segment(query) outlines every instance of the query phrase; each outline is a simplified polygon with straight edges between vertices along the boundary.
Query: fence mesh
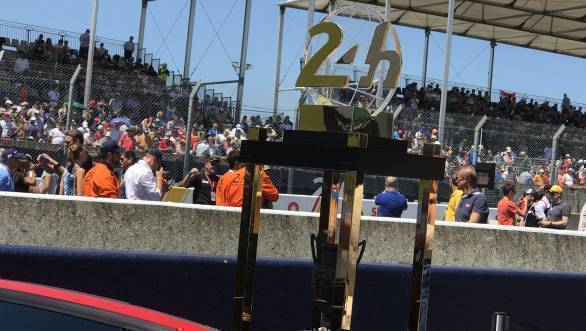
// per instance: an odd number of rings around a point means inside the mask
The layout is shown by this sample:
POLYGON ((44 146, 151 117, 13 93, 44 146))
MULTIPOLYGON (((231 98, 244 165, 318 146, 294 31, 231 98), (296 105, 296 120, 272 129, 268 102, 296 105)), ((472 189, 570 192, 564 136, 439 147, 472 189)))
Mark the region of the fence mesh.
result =
MULTIPOLYGON (((242 114, 246 116, 246 121, 235 120, 236 102, 232 96, 221 93, 222 87, 215 85, 205 85, 199 90, 194 102, 192 121, 188 123, 189 94, 192 86, 181 88, 181 75, 163 70, 165 66, 151 56, 144 55, 139 64, 119 58, 95 62, 88 110, 83 106, 86 74, 84 66, 73 88, 71 116, 71 127, 85 133, 87 144, 99 144, 106 139, 115 139, 127 148, 141 152, 148 148, 157 148, 164 152, 168 175, 177 181, 182 178, 185 154, 186 128, 191 125, 192 131, 189 167, 199 166, 209 154, 223 155, 239 146, 240 136, 245 136, 248 126, 271 126, 270 140, 279 140, 284 130, 293 129, 293 124, 283 113, 273 117, 269 110, 242 105, 242 114), (210 143, 208 148, 199 144, 207 139, 210 143), (126 136, 132 139, 128 145, 126 136)), ((36 59, 31 53, 6 51, 0 62, 0 93, 10 125, 3 124, 2 147, 15 144, 35 155, 45 150, 62 156, 54 129, 66 120, 69 82, 78 64, 56 59, 49 61, 36 59)), ((518 185, 518 193, 539 182, 538 174, 551 175, 552 137, 560 125, 517 121, 509 118, 489 117, 479 134, 478 161, 497 164, 497 179, 511 180, 518 185)), ((407 105, 395 121, 395 135, 409 142, 409 153, 420 153, 423 143, 437 141, 437 131, 439 100, 434 97, 420 99, 415 111, 409 102, 410 88, 403 88, 395 99, 407 105)), ((446 177, 460 167, 471 163, 475 127, 481 117, 474 112, 474 106, 451 102, 445 125, 445 137, 446 177)), ((320 188, 321 171, 273 167, 269 172, 282 193, 312 194, 320 188)), ((557 142, 555 169, 567 169, 561 159, 569 154, 577 159, 585 159, 584 129, 569 125, 557 142)), ((383 190, 383 177, 367 176, 365 180, 365 196, 371 197, 383 190)), ((417 181, 399 178, 399 189, 410 199, 417 199, 417 181)), ((490 205, 495 206, 501 194, 498 190, 485 190, 490 205)), ((440 186, 440 201, 447 201, 451 190, 444 181, 440 186)), ((576 173, 576 184, 580 183, 580 174, 576 173)))

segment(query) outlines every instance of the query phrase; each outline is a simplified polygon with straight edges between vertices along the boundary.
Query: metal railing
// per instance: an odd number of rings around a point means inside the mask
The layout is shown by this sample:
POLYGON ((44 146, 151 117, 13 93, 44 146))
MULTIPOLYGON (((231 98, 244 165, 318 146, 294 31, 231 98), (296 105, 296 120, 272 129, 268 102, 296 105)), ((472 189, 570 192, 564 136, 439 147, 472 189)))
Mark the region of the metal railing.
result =
MULTIPOLYGON (((54 46, 59 40, 68 41, 69 47, 73 49, 79 49, 79 38, 82 33, 44 27, 26 24, 4 20, 0 20, 0 38, 6 38, 5 46, 17 48, 22 47, 24 41, 28 44, 33 43, 41 33, 45 40, 50 37, 54 46)), ((124 41, 108 38, 96 36, 96 48, 100 43, 104 43, 104 46, 110 54, 123 54, 123 49, 124 41)))

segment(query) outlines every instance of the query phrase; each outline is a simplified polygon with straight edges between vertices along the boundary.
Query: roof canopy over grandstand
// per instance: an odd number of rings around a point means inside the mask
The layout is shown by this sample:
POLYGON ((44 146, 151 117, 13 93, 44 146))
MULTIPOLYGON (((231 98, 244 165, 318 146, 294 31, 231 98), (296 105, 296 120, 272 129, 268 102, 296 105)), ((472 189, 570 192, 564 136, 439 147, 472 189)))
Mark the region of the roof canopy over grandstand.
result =
MULTIPOLYGON (((583 58, 586 58, 586 1, 550 0, 456 0, 453 33, 457 35, 539 50, 583 58)), ((399 25, 445 32, 448 13, 448 0, 392 0, 392 23, 399 25)), ((384 14, 385 0, 336 0, 336 7, 358 3, 372 7, 384 14)), ((281 4, 287 7, 308 10, 309 0, 289 0, 281 4)), ((330 0, 316 0, 316 11, 327 12, 330 0)))

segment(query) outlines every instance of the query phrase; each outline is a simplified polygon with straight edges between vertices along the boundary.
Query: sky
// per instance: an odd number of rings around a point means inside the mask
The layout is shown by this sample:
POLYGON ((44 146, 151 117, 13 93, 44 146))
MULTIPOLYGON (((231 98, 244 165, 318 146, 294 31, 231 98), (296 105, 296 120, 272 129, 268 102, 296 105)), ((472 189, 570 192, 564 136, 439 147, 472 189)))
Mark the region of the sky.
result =
MULTIPOLYGON (((566 92, 572 101, 586 103, 586 60, 577 58, 503 45, 497 45, 495 52, 493 88, 559 99, 566 92)), ((232 61, 239 61, 245 0, 197 0, 190 71, 192 80, 213 81, 238 79, 232 65, 232 61)), ((243 104, 247 108, 269 113, 272 109, 275 74, 275 59, 279 17, 278 0, 253 0, 247 62, 253 66, 246 74, 243 104)), ((167 63, 170 70, 183 71, 190 0, 157 0, 149 3, 149 9, 147 13, 144 45, 149 53, 167 63)), ((20 0, 16 1, 3 1, 0 19, 70 31, 82 32, 91 25, 92 0, 20 0)), ((490 47, 488 42, 454 36, 450 80, 470 85, 487 86, 490 47)), ((97 27, 98 36, 126 41, 129 35, 138 36, 141 0, 100 0, 97 27)), ((292 9, 286 10, 281 73, 282 87, 293 87, 299 71, 299 59, 302 55, 306 32, 306 12, 292 9)), ((403 52, 403 74, 421 76, 423 62, 424 30, 396 26, 403 52)), ((445 34, 432 32, 429 48, 428 77, 438 79, 443 77, 445 34)), ((279 112, 290 112, 297 106, 298 92, 281 92, 279 102, 279 112)), ((217 88, 228 96, 236 97, 236 84, 222 85, 217 88)), ((368 45, 368 39, 362 38, 363 45, 368 45)), ((316 14, 315 22, 323 16, 316 14)))

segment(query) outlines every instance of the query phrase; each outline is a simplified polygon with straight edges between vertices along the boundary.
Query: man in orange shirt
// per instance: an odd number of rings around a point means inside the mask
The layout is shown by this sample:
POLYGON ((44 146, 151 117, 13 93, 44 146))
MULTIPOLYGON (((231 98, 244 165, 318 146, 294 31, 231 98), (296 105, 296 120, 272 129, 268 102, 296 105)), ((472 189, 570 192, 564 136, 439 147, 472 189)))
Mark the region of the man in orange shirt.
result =
MULTIPOLYGON (((525 210, 520 210, 514 202, 515 188, 513 184, 507 183, 502 186, 503 198, 498 202, 497 211, 497 219, 499 225, 504 225, 511 226, 515 224, 515 215, 524 216, 525 214, 525 210)), ((524 209, 526 209, 527 204, 525 201, 525 205, 524 209)))
POLYGON ((87 172, 82 181, 82 195, 88 197, 96 197, 117 198, 119 194, 119 186, 115 174, 113 173, 113 169, 119 162, 119 154, 121 150, 117 143, 111 140, 108 140, 102 144, 100 157, 87 172))
MULTIPOLYGON (((230 169, 219 180, 216 191, 216 205, 223 206, 230 206, 241 207, 243 200, 245 169, 238 160, 239 156, 239 152, 234 152, 229 155, 227 159, 230 169)), ((273 184, 266 172, 262 170, 262 195, 264 202, 274 202, 278 200, 279 196, 279 192, 273 184)))

